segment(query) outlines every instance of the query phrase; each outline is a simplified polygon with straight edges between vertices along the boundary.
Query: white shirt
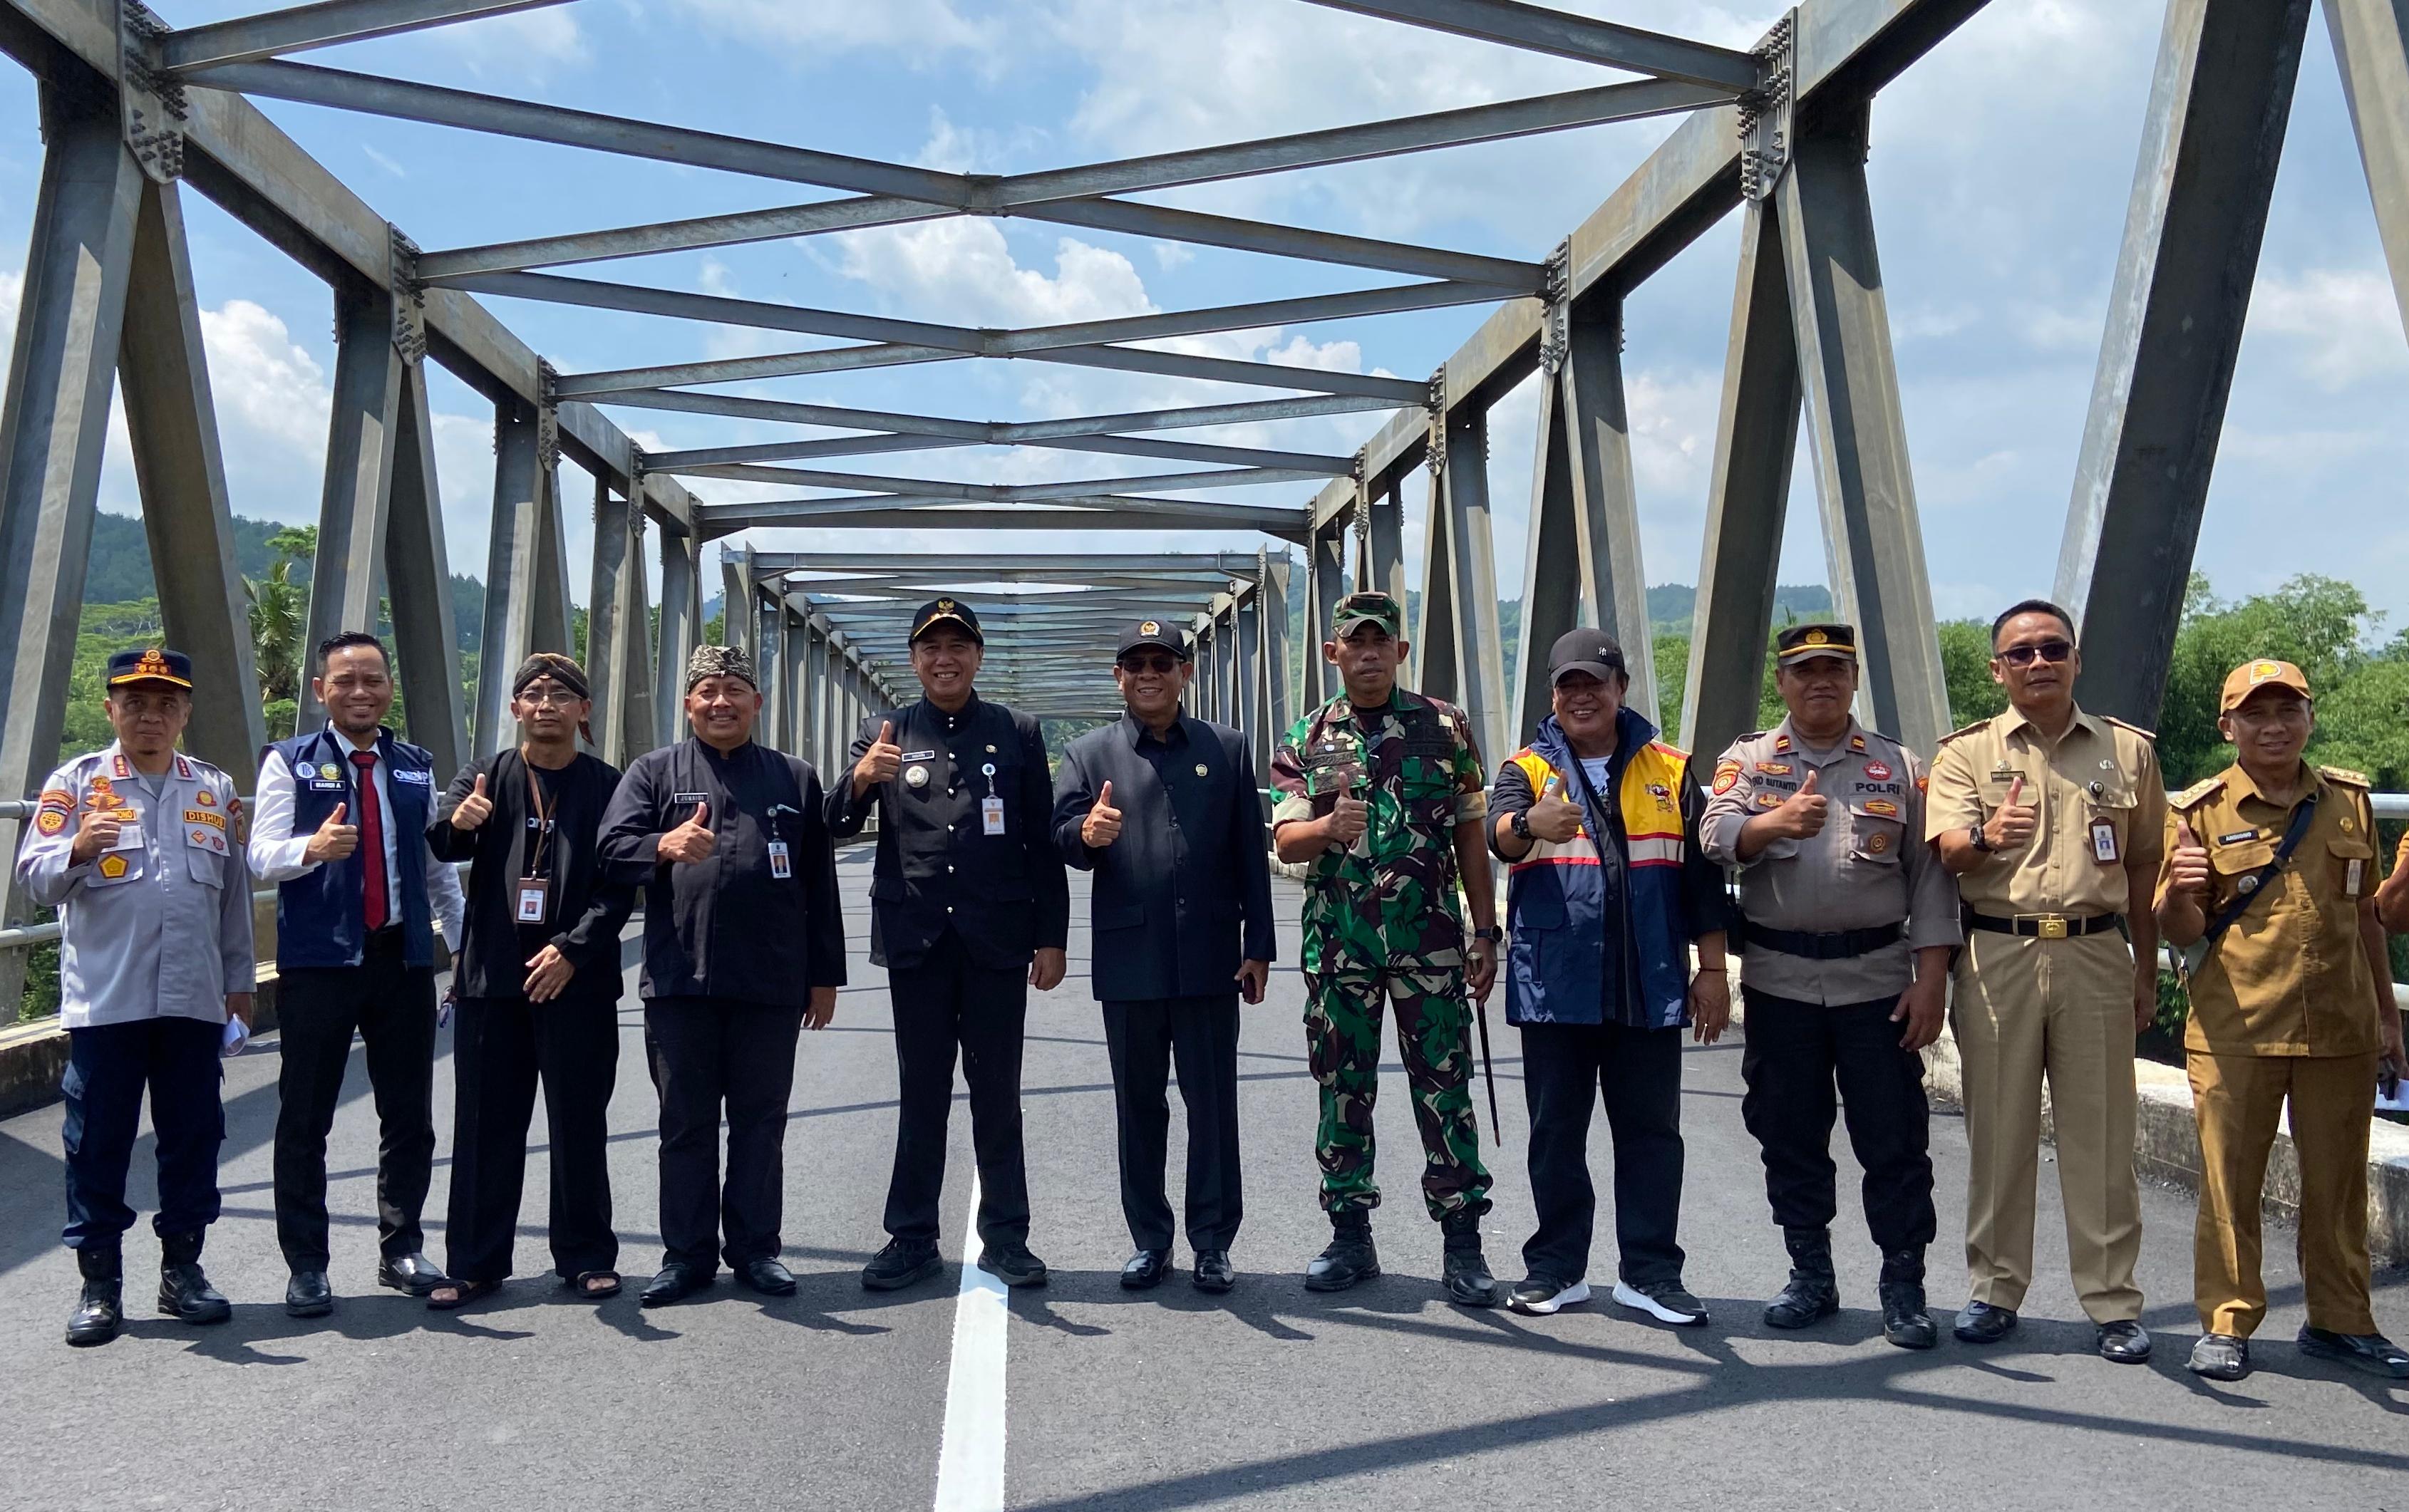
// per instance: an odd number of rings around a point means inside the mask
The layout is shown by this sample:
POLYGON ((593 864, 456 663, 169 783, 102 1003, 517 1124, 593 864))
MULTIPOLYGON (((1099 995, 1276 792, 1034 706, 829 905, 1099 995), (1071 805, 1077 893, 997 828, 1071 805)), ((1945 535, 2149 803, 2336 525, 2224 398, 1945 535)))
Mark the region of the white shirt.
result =
MULTIPOLYGON (((310 835, 294 833, 295 783, 290 764, 281 750, 271 750, 265 758, 255 789, 255 812, 248 848, 252 871, 263 883, 281 884, 306 874, 323 863, 308 860, 306 853, 310 835)), ((426 851, 422 843, 420 850, 430 905, 447 945, 455 946, 462 936, 465 899, 455 868, 426 851)), ((379 756, 370 769, 382 817, 382 858, 387 879, 387 897, 396 900, 394 918, 398 919, 399 879, 397 845, 387 764, 379 756)), ((359 747, 329 725, 328 729, 351 748, 373 750, 375 746, 359 747)), ((346 823, 358 825, 360 814, 347 811, 346 823)))
POLYGON ((1579 758, 1593 792, 1598 794, 1603 800, 1611 798, 1607 785, 1611 756, 1579 758))

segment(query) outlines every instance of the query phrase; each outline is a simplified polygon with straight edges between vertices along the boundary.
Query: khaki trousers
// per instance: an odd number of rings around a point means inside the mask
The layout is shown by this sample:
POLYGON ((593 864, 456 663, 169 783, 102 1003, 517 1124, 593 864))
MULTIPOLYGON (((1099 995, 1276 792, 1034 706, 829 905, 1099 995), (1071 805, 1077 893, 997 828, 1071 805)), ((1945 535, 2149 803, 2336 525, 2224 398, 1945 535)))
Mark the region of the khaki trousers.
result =
POLYGON ((2195 1237, 2195 1300, 2202 1330, 2247 1338, 2267 1312, 2261 1268, 2261 1198, 2270 1151, 2287 1100, 2300 1174, 2298 1252, 2310 1326, 2351 1335, 2376 1332, 2371 1308, 2367 1167, 2378 1056, 2297 1058, 2192 1052, 2186 1057, 2204 1163, 2195 1237))
POLYGON ((1965 1123, 1971 1155, 1966 1245, 1972 1299, 2007 1309, 2020 1308, 2031 1279, 2042 1085, 2049 1087, 2071 1277, 2084 1310, 2096 1323, 2138 1319, 2143 1303, 2133 1276, 2141 1241, 2140 1197, 2133 1158, 2136 1140, 2132 953, 2121 934, 2112 931, 2053 941, 1971 929, 1955 972, 1952 1021, 1962 1060, 1965 1123))

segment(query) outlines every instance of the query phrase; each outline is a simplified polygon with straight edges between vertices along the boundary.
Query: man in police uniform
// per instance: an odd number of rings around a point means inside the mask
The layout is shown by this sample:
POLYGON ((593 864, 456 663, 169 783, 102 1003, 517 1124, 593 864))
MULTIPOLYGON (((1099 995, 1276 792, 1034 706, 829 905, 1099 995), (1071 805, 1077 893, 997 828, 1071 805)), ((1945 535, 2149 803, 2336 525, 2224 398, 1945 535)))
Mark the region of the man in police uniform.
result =
POLYGON ((1740 736, 1717 763, 1702 828, 1704 848, 1717 861, 1738 870, 1746 957, 1743 1119, 1761 1145, 1768 1199, 1793 1260, 1789 1283, 1764 1313, 1767 1325, 1795 1330, 1838 1312, 1839 1300, 1828 1231, 1837 1210, 1835 1166, 1829 1152, 1837 1085, 1852 1145, 1864 1167, 1863 1206, 1882 1261, 1879 1289, 1887 1339, 1900 1347, 1932 1348, 1938 1335, 1924 1301, 1925 1250, 1936 1232, 1921 1050, 1940 1035, 1950 953, 1961 940, 1955 887, 1923 836, 1924 772, 1918 757, 1888 736, 1860 727, 1850 713, 1859 685, 1856 631, 1845 623, 1791 626, 1778 636, 1776 684, 1789 713, 1773 730, 1740 736))
POLYGON ((829 828, 839 839, 859 833, 873 809, 881 814, 873 874, 871 960, 888 969, 900 1082, 897 1146, 884 1223, 893 1238, 863 1270, 862 1285, 873 1289, 899 1289, 937 1274, 940 1198, 957 1048, 967 1078, 980 1196, 981 1268, 1014 1287, 1045 1285, 1047 1269, 1027 1247, 1029 1222, 1020 1106, 1022 1037, 1029 988, 1050 992, 1064 977, 1069 909, 1067 878, 1050 830, 1053 779, 1037 719, 978 698, 974 683, 983 656, 983 635, 972 608, 947 596, 922 606, 912 621, 909 653, 925 696, 911 705, 865 720, 850 749, 850 772, 834 783, 827 799, 829 828))
POLYGON ((2157 923, 2146 907, 2162 855, 2165 797, 2151 735, 2134 727, 2082 712, 2072 695, 2082 662, 2070 615, 2054 604, 2027 599, 1994 622, 1992 676, 2008 691, 2009 711, 1944 737, 1931 771, 1925 826, 1962 894, 1969 933, 1956 970, 1953 1021, 1963 1064, 1965 1119, 1971 1157, 1967 1246, 1973 1297, 1955 1320, 1955 1336, 1969 1343, 1994 1343, 2012 1330, 2030 1278, 2042 1080, 2049 1088, 2073 1282, 2106 1360, 2140 1363, 2150 1352, 2134 1271, 2142 1236, 2138 1182, 2132 1161, 2137 1116, 2133 1040, 2157 1013, 2157 923))
POLYGON ((2370 1127, 2379 1071, 2408 1072, 2383 926, 2376 917, 2374 821, 2364 775, 2300 759, 2315 727, 2311 689, 2299 667, 2261 658, 2236 667, 2222 686, 2219 726, 2235 751, 2234 765, 2170 799, 2167 867, 2157 893, 2157 914, 2170 943, 2185 948, 2190 1009, 2185 1043, 2203 1162, 2195 1239, 2195 1300, 2202 1331, 2188 1369, 2212 1379, 2239 1380, 2250 1372, 2248 1342, 2267 1306, 2260 1269, 2260 1200, 2269 1153, 2286 1107, 2300 1171, 2299 1250, 2308 1317, 2297 1338, 2301 1351, 2393 1378, 2409 1377, 2409 1355, 2380 1334, 2371 1308, 2367 1174, 2370 1127))
POLYGON ((124 1192, 147 1085, 155 1131, 160 1207, 152 1222, 163 1250, 158 1311, 196 1325, 225 1321, 231 1306, 209 1284, 199 1262, 206 1229, 221 1213, 216 1164, 224 1134, 219 1054, 247 1036, 255 978, 250 884, 241 850, 241 808, 228 775, 175 749, 190 713, 191 663, 183 654, 156 648, 113 655, 107 667, 106 712, 119 739, 109 748, 71 760, 45 781, 16 869, 29 901, 61 913, 61 1016, 70 1043, 63 1087, 68 1246, 75 1251, 85 1286, 65 1336, 72 1346, 96 1346, 115 1338, 122 1324, 122 1236, 135 1221, 124 1192))
POLYGON ((1308 988, 1305 1020, 1310 1064, 1320 1087, 1320 1200, 1334 1238, 1306 1272, 1309 1290, 1338 1290, 1380 1274, 1368 1218, 1380 1197, 1374 1173, 1374 1118, 1384 998, 1392 1003, 1425 1157, 1421 1181, 1427 1209, 1444 1229, 1444 1287, 1450 1300, 1491 1307, 1504 1299, 1481 1255, 1479 1220, 1491 1207, 1469 1087, 1472 1061, 1470 994, 1485 1000, 1498 967, 1493 884, 1484 836, 1485 774, 1466 715, 1454 706, 1398 688, 1395 673, 1406 652, 1401 606, 1387 593, 1352 593, 1338 602, 1323 656, 1340 670, 1345 691, 1292 726, 1272 764, 1276 855, 1284 862, 1307 864, 1302 959, 1308 988), (1467 935, 1455 896, 1459 878, 1476 929, 1467 935))

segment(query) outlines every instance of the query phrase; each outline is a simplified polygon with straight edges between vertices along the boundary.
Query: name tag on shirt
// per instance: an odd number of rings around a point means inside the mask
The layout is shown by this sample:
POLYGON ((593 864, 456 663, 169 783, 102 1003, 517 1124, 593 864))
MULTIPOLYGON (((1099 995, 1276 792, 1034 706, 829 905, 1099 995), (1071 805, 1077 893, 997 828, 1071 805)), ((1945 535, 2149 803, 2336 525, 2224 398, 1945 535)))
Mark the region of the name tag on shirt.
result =
POLYGON ((306 784, 307 787, 313 791, 334 792, 348 791, 348 784, 340 779, 330 780, 311 777, 306 784))
POLYGON ((906 762, 911 762, 933 760, 938 753, 933 749, 914 752, 905 752, 901 754, 900 759, 906 762))
POLYGON ((709 802, 709 794, 698 791, 674 793, 671 798, 671 803, 678 805, 685 805, 709 802))
POLYGON ((989 836, 1001 836, 1006 833, 1004 804, 1000 797, 991 796, 981 800, 980 806, 984 834, 989 836))
POLYGON ((525 878, 518 884, 515 921, 524 924, 541 924, 546 919, 549 878, 525 878))
POLYGON ((2352 859, 2347 862, 2345 893, 2352 896, 2358 895, 2360 890, 2364 862, 2359 859, 2352 859))
POLYGON ((792 877, 791 857, 788 843, 779 841, 769 842, 767 848, 772 877, 784 881, 792 877))

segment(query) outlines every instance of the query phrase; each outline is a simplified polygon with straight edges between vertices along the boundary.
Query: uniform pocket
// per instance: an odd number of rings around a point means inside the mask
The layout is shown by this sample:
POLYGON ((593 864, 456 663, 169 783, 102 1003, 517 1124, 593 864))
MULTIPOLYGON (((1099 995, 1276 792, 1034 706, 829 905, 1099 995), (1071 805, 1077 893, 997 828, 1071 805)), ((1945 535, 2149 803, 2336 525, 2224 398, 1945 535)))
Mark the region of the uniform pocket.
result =
MULTIPOLYGON (((1869 865, 1887 867, 1897 865, 1905 840, 1904 821, 1894 814, 1886 814, 1875 810, 1871 804, 1883 800, 1870 800, 1851 805, 1849 811, 1851 828, 1848 852, 1852 860, 1869 865)), ((1895 811, 1897 804, 1888 804, 1895 811)))
POLYGON ((2361 890, 2367 890, 2375 869, 2373 862, 2375 853, 2373 844, 2363 838, 2340 837, 2330 841, 2325 848, 2330 874, 2326 877, 2309 879, 2322 896, 2356 903, 2358 894, 2350 886, 2355 880, 2361 890))

